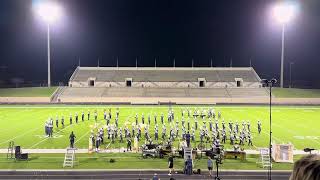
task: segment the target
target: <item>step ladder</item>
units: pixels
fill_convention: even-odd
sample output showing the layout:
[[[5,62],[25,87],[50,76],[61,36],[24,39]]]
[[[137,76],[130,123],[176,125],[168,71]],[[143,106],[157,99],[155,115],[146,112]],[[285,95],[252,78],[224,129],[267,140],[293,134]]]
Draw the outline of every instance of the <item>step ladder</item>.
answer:
[[[189,155],[192,160],[192,163],[194,167],[192,152],[192,148],[191,147],[187,148],[189,147],[185,147],[184,150],[184,160],[185,162],[186,160],[187,162]]]
[[[270,162],[269,149],[267,148],[263,148],[259,150],[260,152],[260,161],[262,168],[267,168],[272,167],[272,162]]]
[[[73,148],[67,148],[67,152],[66,152],[64,161],[63,166],[64,167],[74,167],[75,161],[75,150],[77,149]]]
[[[186,161],[190,155],[191,159],[192,159],[192,148],[185,147],[184,150],[184,160]]]
[[[14,143],[15,142],[11,141],[9,143],[7,154],[7,159],[14,159],[15,158],[14,153]]]

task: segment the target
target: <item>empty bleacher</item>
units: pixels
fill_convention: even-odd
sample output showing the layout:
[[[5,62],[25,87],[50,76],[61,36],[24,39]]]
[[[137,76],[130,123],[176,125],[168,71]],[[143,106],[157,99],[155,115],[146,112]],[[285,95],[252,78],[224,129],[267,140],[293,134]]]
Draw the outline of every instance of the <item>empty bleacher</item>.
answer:
[[[69,87],[65,88],[59,97],[101,97],[106,89],[107,88],[96,88],[92,87],[88,88],[74,88]]]
[[[191,88],[186,90],[188,93],[188,97],[230,97],[228,93],[225,88]]]
[[[230,96],[231,97],[235,98],[240,97],[267,97],[268,95],[268,91],[264,88],[228,88],[227,90]]]
[[[80,97],[78,98],[85,97],[185,97],[189,98],[196,97],[218,97],[222,98],[243,97],[268,97],[268,91],[264,88],[144,88],[122,87],[100,88],[75,88],[67,87],[62,93],[59,97]]]
[[[255,71],[251,68],[159,68],[155,69],[149,68],[121,68],[93,67],[78,67],[73,76],[71,77],[70,81],[86,81],[92,77],[96,78],[96,81],[109,82],[123,82],[127,78],[133,78],[133,81],[138,82],[194,82],[198,81],[198,78],[204,78],[210,82],[234,82],[236,78],[242,78],[246,82],[254,82],[259,81],[259,77],[255,73]]]
[[[114,87],[110,88],[105,88],[105,90],[103,94],[101,95],[104,97],[143,97],[144,95],[144,89],[142,88],[129,88],[123,87],[125,88],[117,87]]]
[[[132,98],[142,104],[144,99],[152,102],[165,101],[172,99],[179,99],[179,101],[202,103],[198,100],[202,98],[202,102],[208,99],[228,99],[224,102],[232,102],[233,98],[260,98],[264,98],[268,96],[268,91],[261,86],[259,77],[252,67],[232,68],[161,68],[140,67],[136,68],[132,67],[123,67],[119,68],[111,67],[77,67],[69,81],[70,87],[66,87],[59,95],[59,100],[69,102],[80,102],[83,100],[87,102],[128,102]],[[132,80],[130,85],[126,84]],[[199,85],[202,83],[206,85]],[[207,100],[212,102],[214,100]]]

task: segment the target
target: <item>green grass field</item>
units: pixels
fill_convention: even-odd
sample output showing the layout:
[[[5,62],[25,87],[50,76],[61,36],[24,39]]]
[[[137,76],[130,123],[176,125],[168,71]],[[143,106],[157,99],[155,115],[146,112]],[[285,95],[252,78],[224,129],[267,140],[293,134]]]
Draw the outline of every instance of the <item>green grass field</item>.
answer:
[[[103,109],[111,107],[112,109],[113,117],[115,117],[115,110],[117,106],[77,105],[63,105],[59,106],[49,105],[32,105],[28,106],[16,105],[0,105],[0,149],[8,148],[8,141],[14,141],[16,145],[20,145],[26,149],[33,148],[31,149],[43,148],[47,149],[60,148],[66,148],[68,145],[68,137],[71,131],[74,131],[76,137],[76,146],[79,148],[88,148],[90,132],[94,124],[93,113],[94,109],[98,111],[98,126],[105,126],[105,122],[103,119]],[[273,141],[280,143],[293,143],[295,148],[300,150],[306,147],[313,147],[318,149],[320,145],[320,133],[319,129],[320,125],[320,107],[316,106],[305,106],[301,107],[285,106],[275,106],[273,109]],[[235,122],[250,121],[254,146],[244,146],[245,149],[257,149],[257,147],[268,147],[269,125],[269,112],[267,106],[215,106],[215,111],[221,111],[226,124],[230,121]],[[143,112],[147,123],[147,114],[158,114],[158,123],[160,124],[160,114],[164,112],[165,118],[165,123],[167,124],[167,119],[168,106],[119,106],[120,110],[119,126],[124,127],[126,122],[130,129],[135,120],[134,116],[137,112],[140,118]],[[44,123],[50,116],[55,120],[56,115],[65,117],[65,127],[54,128],[54,138],[47,138],[44,135]],[[69,125],[69,114],[81,113],[84,109],[85,114],[89,109],[91,112],[91,120],[87,120]],[[181,133],[181,108],[185,108],[188,106],[174,106],[175,118],[180,120],[180,135]],[[126,143],[121,143],[117,142],[110,145],[110,148],[115,148],[126,147]],[[262,123],[262,133],[258,135],[257,128],[257,122],[259,119]],[[199,129],[196,133],[196,138],[197,142],[193,143],[194,146],[199,144]],[[154,122],[152,117],[150,129],[153,138]],[[210,106],[192,106],[191,109],[198,108],[207,108]],[[161,137],[162,128],[161,124],[159,127],[159,137]],[[226,142],[225,147],[230,149],[229,141]],[[190,124],[194,125],[193,117]],[[169,127],[167,126],[167,135],[169,132]],[[179,140],[175,140],[176,147]],[[144,138],[139,144],[144,143]],[[202,124],[199,118],[199,126]],[[219,122],[221,127],[221,119]],[[105,143],[108,144],[109,140]]]
[[[154,169],[154,170],[158,169],[167,170],[167,158],[159,159],[161,158],[142,158],[140,153],[96,153],[94,154],[77,154],[76,159],[77,163],[74,169],[142,169]],[[15,161],[11,159],[6,159],[6,154],[0,154],[0,169],[61,169],[64,158],[64,154],[31,154],[28,161]],[[245,161],[243,161],[232,159],[225,159],[220,167],[221,169],[244,170],[252,170],[256,169],[260,170],[262,169],[257,162],[258,155],[248,155]],[[206,170],[207,168],[206,164],[207,158],[203,156],[202,158],[196,159],[194,161],[194,169],[199,169]],[[273,163],[273,170],[291,170],[293,165],[292,163]],[[179,170],[183,169],[183,165],[184,163],[182,158],[175,158],[175,169]],[[114,163],[110,163],[110,159],[114,159],[116,161]],[[298,159],[302,156],[295,156],[294,160]]]
[[[1,88],[0,91],[0,97],[50,97],[57,88],[58,87],[53,87],[49,88],[45,87],[29,87],[25,88]]]
[[[320,89],[308,89],[290,88],[273,88],[272,92],[275,97],[282,98],[320,98]]]

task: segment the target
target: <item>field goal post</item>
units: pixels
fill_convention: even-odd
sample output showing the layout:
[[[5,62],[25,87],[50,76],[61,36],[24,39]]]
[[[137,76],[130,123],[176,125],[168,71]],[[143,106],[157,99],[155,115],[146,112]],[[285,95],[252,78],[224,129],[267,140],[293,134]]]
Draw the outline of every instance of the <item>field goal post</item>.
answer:
[[[294,147],[293,144],[289,143],[290,144],[275,144],[275,142],[272,146],[272,158],[273,158],[275,162],[282,162],[289,163],[293,163],[293,151]]]

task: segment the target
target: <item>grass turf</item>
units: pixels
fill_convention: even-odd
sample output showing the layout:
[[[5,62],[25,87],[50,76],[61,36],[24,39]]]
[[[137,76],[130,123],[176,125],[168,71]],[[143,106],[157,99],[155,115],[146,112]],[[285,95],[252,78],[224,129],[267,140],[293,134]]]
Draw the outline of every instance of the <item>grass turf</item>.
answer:
[[[320,98],[320,89],[307,89],[289,88],[273,88],[272,92],[275,97],[284,98]]]
[[[69,144],[68,140],[69,134],[73,131],[76,136],[76,147],[81,148],[88,148],[90,132],[94,124],[93,113],[94,109],[98,111],[98,123],[101,127],[105,125],[103,118],[103,109],[111,107],[114,119],[115,113],[116,106],[104,106],[82,105],[55,106],[49,105],[38,106],[34,105],[27,106],[15,105],[1,105],[0,110],[0,148],[7,148],[10,140],[14,141],[16,145],[21,145],[22,148],[43,149],[66,148]],[[303,106],[299,107],[283,106],[275,106],[273,109],[273,141],[280,143],[293,143],[295,148],[300,150],[306,147],[312,147],[318,149],[320,145],[319,141],[320,137],[319,127],[320,107],[316,106]],[[236,122],[234,121],[242,122],[243,120],[251,122],[252,137],[254,146],[244,146],[245,149],[255,149],[268,146],[269,132],[269,114],[268,107],[264,106],[215,106],[215,111],[222,111],[222,118],[225,119],[227,130],[229,121]],[[139,121],[141,124],[141,114],[145,113],[145,122],[147,122],[147,116],[149,113],[154,114],[158,114],[157,120],[159,124],[159,137],[161,137],[162,127],[160,120],[160,113],[165,114],[165,121],[167,128],[167,136],[169,132],[169,127],[167,121],[168,106],[120,106],[120,111],[119,126],[124,127],[126,123],[130,128],[135,121],[134,117],[136,113],[139,115]],[[50,116],[55,120],[56,115],[60,116],[64,114],[66,127],[62,128],[60,123],[58,128],[54,127],[54,138],[46,138],[44,135],[44,123]],[[78,125],[75,122],[69,126],[69,113],[73,115],[77,112],[81,115],[82,109],[86,114],[89,109],[91,112],[91,120],[86,119],[82,123],[80,118]],[[188,106],[174,106],[175,115],[175,119],[179,119],[180,133],[181,135],[181,108],[185,108]],[[120,143],[118,139],[115,143],[110,145],[110,148],[115,148],[126,147],[126,143]],[[262,124],[262,133],[258,135],[257,128],[257,120],[261,120]],[[152,138],[154,136],[154,121],[152,115],[150,130]],[[192,142],[193,148],[199,144],[199,128],[196,132],[196,138],[197,142]],[[210,106],[191,106],[190,109],[199,108],[207,108]],[[227,139],[226,148],[231,148]],[[194,126],[194,121],[191,117],[191,126]],[[199,127],[203,124],[199,118]],[[144,144],[144,137],[140,143],[140,145]],[[178,139],[173,145],[178,146]],[[105,138],[106,142],[106,146],[110,141]],[[219,120],[219,128],[222,120]],[[207,143],[208,148],[210,143]]]
[[[56,89],[58,87],[49,87],[51,88],[43,87],[31,87],[27,88],[8,88],[0,89],[0,97],[50,97]]]
[[[160,159],[158,158],[149,158],[145,159],[141,157],[141,154],[137,153],[104,153],[100,154],[76,154],[76,164],[74,169],[139,169],[160,169],[167,170],[167,158]],[[9,159],[9,161],[3,153],[0,157],[0,169],[61,169],[63,164],[64,156],[63,154],[31,154],[28,161],[16,161]],[[233,159],[228,159],[224,160],[222,165],[220,165],[220,169],[253,170],[257,169],[259,170],[263,169],[255,162],[257,162],[258,155],[248,155],[246,161],[235,160]],[[207,157],[202,158],[194,160],[194,169],[198,169],[207,170]],[[273,170],[291,170],[293,165],[294,164],[288,163],[273,163]],[[179,158],[175,158],[174,163],[175,169],[179,170],[183,169],[183,159]],[[114,159],[116,161],[114,163],[110,163],[110,159]],[[295,156],[294,160],[298,159],[302,156]]]

